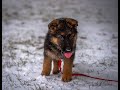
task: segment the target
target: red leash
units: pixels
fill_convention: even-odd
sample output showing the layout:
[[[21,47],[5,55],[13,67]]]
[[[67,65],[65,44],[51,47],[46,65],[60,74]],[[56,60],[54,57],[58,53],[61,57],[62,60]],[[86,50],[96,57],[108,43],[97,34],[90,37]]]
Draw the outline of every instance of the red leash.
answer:
[[[108,81],[117,82],[119,81],[115,80],[105,79],[102,78],[94,77],[84,74],[77,73],[79,74],[75,73],[73,73],[72,76],[83,76],[95,79]],[[61,73],[61,68],[62,70],[61,66],[62,60],[59,60],[58,62],[58,66]]]

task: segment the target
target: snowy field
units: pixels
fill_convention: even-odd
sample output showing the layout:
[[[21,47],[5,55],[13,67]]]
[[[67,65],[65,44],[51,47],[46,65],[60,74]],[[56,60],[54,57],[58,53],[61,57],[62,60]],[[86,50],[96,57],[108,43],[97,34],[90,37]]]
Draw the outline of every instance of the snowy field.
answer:
[[[45,36],[48,30],[48,23],[52,20],[56,18],[63,17],[70,17],[78,20],[79,24],[78,29],[79,35],[78,33],[77,46],[75,60],[75,67],[73,67],[73,72],[81,73],[97,77],[118,80],[118,15],[118,11],[117,13],[118,7],[118,0],[2,0],[2,11],[3,9],[2,18],[2,75],[2,90],[118,90],[118,83],[99,80],[93,79],[86,77],[80,76],[82,77],[77,77],[73,76],[71,82],[66,83],[61,81],[61,72],[57,75],[49,74],[51,75],[46,77],[41,75],[42,66],[43,60],[43,45]]]

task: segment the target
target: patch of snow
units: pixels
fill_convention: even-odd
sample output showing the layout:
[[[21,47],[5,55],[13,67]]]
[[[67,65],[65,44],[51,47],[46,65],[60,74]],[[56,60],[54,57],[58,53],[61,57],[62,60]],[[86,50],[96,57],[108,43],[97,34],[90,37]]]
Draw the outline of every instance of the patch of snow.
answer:
[[[80,73],[102,78],[118,80],[118,21],[118,5],[117,7],[118,0],[33,0],[3,0],[2,7],[3,11],[2,16],[3,17],[2,22],[2,62],[2,90],[97,90],[118,90],[118,83],[112,82],[103,81],[90,78],[81,76],[82,77],[77,77],[73,76],[71,82],[66,83],[61,81],[62,74],[53,75],[51,71],[50,76],[41,76],[42,67],[43,61],[43,47],[45,36],[48,30],[48,25],[50,21],[56,18],[61,17],[69,17],[77,19],[79,23],[78,28],[78,35],[76,52],[75,59],[75,67],[73,67],[73,73]]]

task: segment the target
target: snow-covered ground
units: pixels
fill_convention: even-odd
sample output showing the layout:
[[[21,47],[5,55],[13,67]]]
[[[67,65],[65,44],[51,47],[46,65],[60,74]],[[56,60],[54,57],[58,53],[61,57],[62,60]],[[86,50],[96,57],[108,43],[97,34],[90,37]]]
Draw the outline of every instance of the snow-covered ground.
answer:
[[[44,39],[48,29],[48,23],[52,20],[59,17],[70,17],[78,20],[79,24],[78,28],[79,36],[78,34],[77,47],[75,61],[75,67],[73,68],[73,72],[81,73],[103,78],[118,80],[118,22],[118,11],[117,13],[118,7],[118,0],[3,0],[2,3],[3,14],[2,15],[3,19],[2,20],[2,74],[2,90],[118,90],[118,83],[114,82],[110,82],[93,79],[86,77],[80,76],[82,77],[77,77],[73,76],[73,81],[66,83],[61,81],[61,74],[55,75],[51,74],[51,75],[46,77],[41,75],[42,66],[43,60],[43,45]]]

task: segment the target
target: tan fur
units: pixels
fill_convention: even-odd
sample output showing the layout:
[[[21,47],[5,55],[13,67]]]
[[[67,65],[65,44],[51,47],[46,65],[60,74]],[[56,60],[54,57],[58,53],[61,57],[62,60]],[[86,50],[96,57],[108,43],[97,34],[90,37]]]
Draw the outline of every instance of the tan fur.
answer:
[[[50,76],[51,66],[51,62],[52,62],[51,58],[50,58],[46,56],[45,58],[44,56],[43,68],[42,75],[48,76],[49,74]]]
[[[71,81],[72,79],[72,73],[73,61],[70,59],[65,59],[64,62],[63,70],[62,81],[67,82]]]
[[[58,45],[59,43],[59,39],[55,37],[54,36],[51,40],[54,44]]]

